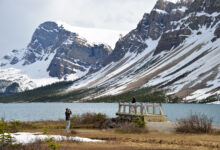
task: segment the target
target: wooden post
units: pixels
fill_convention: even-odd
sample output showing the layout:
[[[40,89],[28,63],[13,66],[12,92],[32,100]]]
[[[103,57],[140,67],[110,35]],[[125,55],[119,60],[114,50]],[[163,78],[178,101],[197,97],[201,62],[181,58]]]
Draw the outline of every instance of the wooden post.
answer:
[[[129,101],[129,114],[131,114],[131,103]]]
[[[160,103],[159,109],[160,111],[160,115],[162,115],[163,114],[162,109],[162,104]]]
[[[126,105],[124,103],[123,109],[123,113],[126,113]]]
[[[137,114],[137,106],[135,102],[134,108],[135,110],[135,114]]]
[[[155,116],[156,112],[155,103],[154,105],[153,103],[153,113]]]
[[[119,101],[119,108],[118,113],[121,113],[121,103]]]
[[[143,115],[143,112],[144,108],[143,103],[141,103],[140,110],[141,115]]]
[[[160,106],[160,115],[163,115],[162,108]]]
[[[147,103],[146,106],[146,113],[149,114],[149,107]]]

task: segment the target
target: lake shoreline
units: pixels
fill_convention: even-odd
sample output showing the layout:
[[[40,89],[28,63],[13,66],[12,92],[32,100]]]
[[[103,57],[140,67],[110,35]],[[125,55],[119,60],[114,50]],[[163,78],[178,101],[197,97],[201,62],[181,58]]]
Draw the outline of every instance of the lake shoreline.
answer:
[[[115,112],[118,112],[118,103],[11,103],[9,104],[0,104],[0,117],[4,117],[8,121],[16,120],[25,121],[29,121],[52,120],[57,120],[65,118],[65,109],[70,108],[73,115],[80,115],[88,112],[91,113],[100,113],[105,114],[108,118],[113,118],[117,117]],[[208,118],[213,118],[213,125],[220,125],[220,118],[219,116],[220,112],[219,105],[215,105],[213,104],[209,105],[201,104],[162,104],[163,113],[167,116],[168,120],[172,122],[175,122],[180,119],[185,118],[191,114],[189,113],[195,113],[199,114],[199,113],[207,115]]]
[[[39,133],[43,134],[72,137],[80,137],[101,140],[105,142],[91,142],[67,141],[55,141],[60,145],[61,149],[69,150],[73,149],[88,150],[101,150],[105,149],[112,150],[125,150],[129,149],[138,150],[147,150],[158,149],[162,150],[169,149],[190,149],[194,150],[202,149],[200,150],[213,149],[220,149],[220,132],[217,133],[205,133],[200,134],[192,133],[176,133],[173,128],[175,123],[167,121],[168,122],[148,122],[146,126],[149,132],[135,133],[125,133],[119,132],[115,129],[105,129],[83,128],[74,128],[74,126],[71,127],[71,132],[66,134],[65,127],[65,121],[63,120],[61,121],[45,121],[25,122],[21,122],[23,128],[18,130],[20,132]],[[45,145],[45,143],[41,143],[39,144]],[[218,130],[220,131],[220,125]],[[172,128],[172,131],[169,130]]]

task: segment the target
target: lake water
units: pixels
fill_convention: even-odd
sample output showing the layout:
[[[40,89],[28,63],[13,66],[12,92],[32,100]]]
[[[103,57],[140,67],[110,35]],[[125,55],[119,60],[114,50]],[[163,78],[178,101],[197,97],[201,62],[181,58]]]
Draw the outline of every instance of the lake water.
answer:
[[[115,114],[118,110],[118,103],[14,103],[4,104],[0,103],[0,117],[4,117],[7,120],[33,121],[44,120],[53,120],[64,119],[65,115],[64,114],[65,110],[67,107],[71,109],[73,114],[82,114],[88,112],[94,112],[98,113],[98,112],[106,114],[109,117],[115,117],[116,115]],[[196,113],[203,113],[207,115],[208,117],[212,117],[213,119],[213,124],[218,125],[220,125],[220,105],[208,104],[163,104],[163,111],[167,116],[169,121],[175,121],[178,119],[186,117],[191,113],[189,112]]]

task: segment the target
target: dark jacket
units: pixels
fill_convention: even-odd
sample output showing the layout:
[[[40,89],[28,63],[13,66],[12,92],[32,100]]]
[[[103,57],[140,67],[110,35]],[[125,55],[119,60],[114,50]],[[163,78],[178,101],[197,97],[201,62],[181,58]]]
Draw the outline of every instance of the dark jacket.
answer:
[[[67,112],[68,111],[65,112],[66,120],[70,120],[70,115],[73,113],[71,111]]]
[[[136,100],[134,96],[132,99],[132,103],[136,103]]]

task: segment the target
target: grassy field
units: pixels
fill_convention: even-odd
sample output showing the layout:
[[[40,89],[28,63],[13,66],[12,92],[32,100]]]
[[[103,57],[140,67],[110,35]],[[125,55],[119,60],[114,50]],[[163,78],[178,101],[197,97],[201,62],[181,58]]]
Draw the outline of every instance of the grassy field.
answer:
[[[172,132],[157,131],[151,130],[147,132],[141,133],[123,133],[119,132],[115,129],[97,129],[77,127],[76,129],[72,124],[70,133],[66,133],[64,129],[65,129],[65,121],[59,120],[61,121],[48,121],[26,122],[21,122],[18,129],[21,132],[25,131],[26,132],[40,132],[44,133],[46,132],[50,134],[57,135],[74,136],[85,137],[95,139],[105,140],[105,142],[99,143],[87,143],[72,141],[62,141],[57,143],[60,145],[60,150],[73,150],[71,149],[78,150],[147,150],[156,149],[163,150],[172,149],[178,150],[176,149],[187,150],[207,150],[220,149],[220,133],[217,132],[208,134],[187,134]],[[48,146],[44,143],[40,143],[42,148]],[[147,128],[151,128],[149,125]]]

